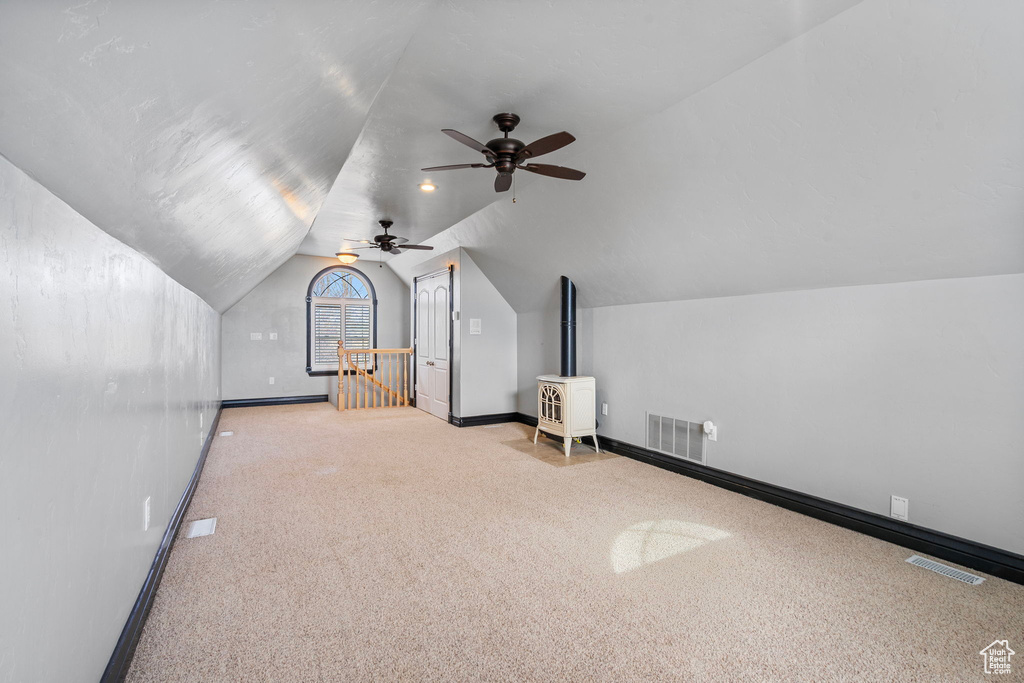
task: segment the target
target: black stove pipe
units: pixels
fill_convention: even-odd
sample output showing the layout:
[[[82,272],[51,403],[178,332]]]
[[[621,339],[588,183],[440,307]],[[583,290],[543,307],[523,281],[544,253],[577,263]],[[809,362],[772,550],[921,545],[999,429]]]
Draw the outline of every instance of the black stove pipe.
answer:
[[[561,300],[560,375],[564,377],[571,377],[576,376],[576,287],[568,277],[561,275]]]

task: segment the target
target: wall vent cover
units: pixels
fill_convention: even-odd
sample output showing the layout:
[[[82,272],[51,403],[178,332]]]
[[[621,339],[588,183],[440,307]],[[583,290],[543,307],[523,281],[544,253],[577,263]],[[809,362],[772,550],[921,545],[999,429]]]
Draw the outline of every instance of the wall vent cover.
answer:
[[[968,584],[976,585],[981,583],[986,579],[948,566],[916,555],[907,558],[906,562],[932,571]]]
[[[702,423],[693,422],[647,413],[647,448],[695,463],[705,464],[704,442],[702,430]]]

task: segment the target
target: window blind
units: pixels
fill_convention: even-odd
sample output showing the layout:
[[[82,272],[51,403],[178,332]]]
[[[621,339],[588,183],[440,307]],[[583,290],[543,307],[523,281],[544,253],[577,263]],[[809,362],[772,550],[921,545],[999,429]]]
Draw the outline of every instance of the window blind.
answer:
[[[314,358],[316,364],[338,364],[338,342],[342,337],[342,306],[338,305],[316,304],[314,308]]]
[[[344,345],[346,349],[371,348],[371,313],[369,305],[361,304],[346,304],[344,314]],[[368,354],[352,355],[352,359],[359,367],[366,368],[369,362]]]

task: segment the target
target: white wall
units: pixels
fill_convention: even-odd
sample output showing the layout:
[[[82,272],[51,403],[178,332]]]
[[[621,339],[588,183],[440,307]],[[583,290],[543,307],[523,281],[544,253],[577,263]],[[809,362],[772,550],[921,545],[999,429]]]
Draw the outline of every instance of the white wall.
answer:
[[[222,386],[224,399],[264,398],[328,394],[329,376],[310,377],[306,372],[306,294],[311,281],[322,269],[339,265],[337,259],[297,255],[286,262],[223,315],[223,346]],[[373,283],[377,295],[378,348],[396,348],[409,346],[409,290],[390,268],[368,261],[352,264]],[[262,340],[251,341],[251,332],[262,332]],[[278,335],[277,340],[269,340],[271,331]],[[274,377],[275,385],[269,385],[269,377]]]
[[[719,441],[708,445],[707,465],[887,516],[891,494],[910,498],[910,522],[1019,553],[1024,551],[1024,457],[1024,275],[1007,275],[595,308],[584,312],[580,334],[581,372],[597,376],[598,401],[609,403],[609,415],[601,418],[601,434],[645,446],[645,411],[696,421],[713,420],[720,426]],[[551,369],[535,363],[542,340],[548,347],[559,320],[520,315],[520,377]],[[535,416],[535,388],[521,380],[520,409]]]
[[[560,374],[560,283],[555,279],[547,288],[541,302],[542,308],[521,313],[517,317],[517,411],[537,417],[537,376],[544,374]],[[585,337],[583,333],[590,329],[582,325],[585,309],[578,309],[577,328],[577,374],[584,374],[584,357],[582,347]]]
[[[171,515],[191,477],[218,406],[220,316],[201,299],[171,279],[147,259],[100,230],[0,156],[0,346],[0,609],[0,681],[94,681],[100,678],[152,562]],[[151,496],[151,529],[143,532],[143,500]]]
[[[461,396],[459,417],[468,417],[513,412],[517,411],[517,320],[515,312],[491,283],[466,251],[461,252],[461,373],[460,378]],[[481,334],[475,335],[470,333],[473,318],[481,320]]]

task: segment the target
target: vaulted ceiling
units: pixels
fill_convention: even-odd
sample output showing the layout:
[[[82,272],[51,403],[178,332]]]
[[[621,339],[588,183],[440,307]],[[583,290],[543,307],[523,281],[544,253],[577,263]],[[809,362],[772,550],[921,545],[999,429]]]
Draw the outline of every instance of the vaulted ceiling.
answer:
[[[217,309],[224,311],[294,253],[332,255],[351,238],[369,238],[381,217],[393,219],[396,233],[444,248],[464,245],[517,311],[534,307],[559,273],[575,277],[585,302],[594,305],[1024,271],[1024,90],[1017,75],[1024,61],[1021,3],[909,2],[894,0],[723,0],[615,2],[353,1],[170,3],[97,0],[72,6],[22,0],[0,4],[0,152],[101,228],[143,253]],[[526,142],[565,129],[578,141],[541,161],[585,169],[582,183],[517,174],[516,201],[492,191],[493,171],[420,172],[423,166],[479,161],[479,155],[440,133],[449,126],[483,141],[498,135],[490,116],[512,110],[524,119],[514,135]],[[387,258],[407,278],[422,252]],[[440,185],[433,195],[417,190],[425,179]]]
[[[497,201],[428,241],[439,250],[463,246],[518,312],[544,307],[562,273],[575,280],[583,305],[597,306],[1024,272],[1024,50],[1024,4],[886,2],[869,0],[852,8],[663,111],[615,130],[596,145],[581,145],[561,158],[567,165],[592,171],[581,183],[540,179],[522,190],[518,202]],[[397,257],[392,266],[407,279],[423,251]]]

